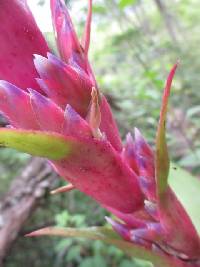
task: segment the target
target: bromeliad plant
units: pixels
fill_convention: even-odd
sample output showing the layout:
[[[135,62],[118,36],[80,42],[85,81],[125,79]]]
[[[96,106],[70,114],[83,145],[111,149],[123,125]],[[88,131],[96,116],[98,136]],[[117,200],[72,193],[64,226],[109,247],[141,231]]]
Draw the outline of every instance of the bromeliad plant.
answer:
[[[122,144],[116,124],[107,101],[99,89],[88,59],[88,53],[90,41],[90,31],[92,8],[92,1],[89,0],[89,8],[84,35],[80,43],[63,0],[51,0],[52,19],[59,53],[59,58],[51,53],[29,10],[25,0],[2,0],[0,11],[0,57],[1,61],[0,72],[0,110],[10,123],[9,127],[0,130],[0,145],[10,147],[37,156],[47,158],[57,173],[71,183],[56,191],[66,191],[76,188],[94,199],[119,219],[106,218],[115,231],[108,228],[74,229],[45,228],[29,234],[29,236],[44,235],[77,236],[103,240],[120,248],[129,255],[145,259],[152,262],[156,266],[200,266],[200,239],[193,222],[168,183],[169,167],[169,160],[165,136],[165,129],[167,106],[172,80],[176,70],[177,63],[172,69],[168,77],[164,92],[156,139],[156,151],[154,152],[144,139],[139,131],[135,129],[134,138],[128,133],[125,145]],[[33,53],[34,59],[32,64]]]

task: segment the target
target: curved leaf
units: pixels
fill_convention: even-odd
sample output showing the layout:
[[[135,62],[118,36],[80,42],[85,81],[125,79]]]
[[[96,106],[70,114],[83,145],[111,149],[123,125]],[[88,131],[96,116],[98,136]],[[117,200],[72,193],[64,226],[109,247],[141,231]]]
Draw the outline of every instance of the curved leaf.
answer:
[[[168,151],[166,140],[166,118],[167,114],[168,100],[170,95],[170,91],[173,78],[177,67],[176,63],[171,70],[167,79],[166,85],[164,90],[161,109],[159,122],[157,131],[156,140],[156,158],[155,162],[156,170],[156,175],[157,193],[160,199],[162,194],[166,191],[168,183],[169,168],[170,166]]]
[[[147,249],[138,245],[133,244],[123,240],[111,229],[103,227],[94,227],[78,229],[72,228],[47,227],[42,229],[38,230],[26,235],[28,237],[48,235],[52,236],[71,237],[86,238],[94,240],[100,240],[110,245],[113,245],[119,248],[129,256],[143,259],[152,262],[155,267],[181,267],[185,266],[178,261],[173,260],[164,255],[160,255],[157,253]]]

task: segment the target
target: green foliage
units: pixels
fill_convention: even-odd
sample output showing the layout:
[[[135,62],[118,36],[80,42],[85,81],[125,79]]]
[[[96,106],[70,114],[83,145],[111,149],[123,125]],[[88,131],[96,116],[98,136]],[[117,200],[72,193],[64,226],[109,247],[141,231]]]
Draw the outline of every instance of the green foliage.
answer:
[[[115,246],[121,250],[126,254],[131,257],[141,258],[147,261],[152,263],[154,267],[161,267],[159,266],[168,267],[175,267],[177,266],[176,262],[171,259],[165,255],[161,255],[155,252],[140,246],[140,245],[130,243],[124,240],[117,235],[115,231],[109,228],[103,227],[77,228],[61,227],[47,227],[34,231],[27,235],[30,237],[41,236],[45,235],[46,236],[56,236],[69,238],[70,237],[81,238],[85,238],[93,240],[97,240],[104,241],[106,244]],[[87,259],[87,263],[90,262],[90,259]],[[91,263],[96,259],[94,257]]]
[[[81,262],[80,267],[88,267],[99,266],[106,267],[106,263],[104,258],[98,255],[94,257],[89,257],[83,261]]]
[[[138,0],[120,0],[119,3],[120,8],[125,8],[127,6],[132,5]]]
[[[13,177],[13,175],[18,175],[23,167],[27,162],[30,158],[30,156],[26,154],[20,153],[11,149],[7,148],[1,148],[0,151],[0,174],[1,172],[0,179],[1,184],[0,189],[0,196],[1,196],[6,192],[9,187],[10,181]]]
[[[59,160],[69,155],[72,149],[72,143],[70,139],[68,143],[68,140],[64,139],[62,135],[56,134],[47,133],[40,131],[19,130],[1,129],[0,132],[0,146],[4,146],[16,149],[23,152],[36,156],[43,157],[54,160]]]
[[[81,227],[86,226],[85,220],[85,216],[82,214],[78,214],[70,215],[69,212],[65,211],[62,212],[56,215],[55,219],[56,221],[56,225],[62,227],[68,226],[75,227]]]
[[[200,215],[199,211],[200,203],[200,196],[199,192],[200,184],[200,179],[191,175],[191,174],[185,171],[179,167],[175,165],[172,165],[170,170],[169,181],[170,184],[185,208],[197,229],[198,233],[200,233]]]
[[[101,15],[107,14],[106,13],[106,9],[103,5],[99,5],[94,3],[93,8],[93,13],[96,14],[94,13]]]

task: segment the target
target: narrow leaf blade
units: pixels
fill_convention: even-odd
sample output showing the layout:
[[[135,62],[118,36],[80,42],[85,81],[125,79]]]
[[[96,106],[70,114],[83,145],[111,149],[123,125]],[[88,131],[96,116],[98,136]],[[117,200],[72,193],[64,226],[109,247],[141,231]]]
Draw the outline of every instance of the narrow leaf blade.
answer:
[[[88,52],[90,44],[90,36],[91,28],[92,12],[92,0],[88,0],[88,10],[87,19],[85,27],[84,34],[82,38],[82,47],[84,48],[84,52],[87,57],[88,53]]]
[[[177,67],[176,63],[171,70],[168,77],[164,91],[160,115],[156,138],[156,158],[155,162],[156,172],[157,192],[158,196],[161,196],[165,191],[167,187],[168,183],[168,177],[170,164],[169,159],[168,150],[166,140],[166,118],[167,114],[168,100],[170,95],[170,91],[173,78]]]
[[[138,245],[133,244],[123,240],[111,229],[103,227],[94,227],[78,229],[72,228],[47,227],[33,232],[25,236],[31,237],[36,236],[44,236],[42,235],[53,236],[70,237],[87,238],[93,240],[100,240],[110,245],[113,245],[117,247],[127,254],[128,256],[132,257],[141,258],[148,261],[152,262],[155,267],[183,267],[179,261],[172,260],[164,255],[160,255],[157,253],[147,249]]]

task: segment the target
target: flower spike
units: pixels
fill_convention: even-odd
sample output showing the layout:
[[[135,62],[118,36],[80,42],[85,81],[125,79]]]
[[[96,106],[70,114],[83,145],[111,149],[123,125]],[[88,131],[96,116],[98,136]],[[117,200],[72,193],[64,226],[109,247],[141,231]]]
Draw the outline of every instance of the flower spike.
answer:
[[[165,134],[165,127],[168,99],[173,78],[178,64],[173,67],[168,77],[164,92],[156,140],[156,152],[154,152],[136,128],[134,132],[134,139],[128,134],[126,143],[123,147],[117,126],[106,98],[101,94],[88,59],[92,13],[92,0],[88,0],[88,13],[82,43],[80,43],[74,28],[64,0],[50,0],[53,24],[60,56],[56,56],[48,52],[48,48],[32,17],[25,0],[2,0],[0,15],[1,22],[0,29],[0,59],[3,63],[0,70],[0,111],[9,121],[9,128],[0,129],[0,146],[7,146],[32,155],[46,158],[57,173],[68,182],[66,186],[53,190],[52,194],[69,191],[75,189],[79,190],[95,200],[117,218],[107,220],[115,230],[125,241],[118,238],[113,242],[110,238],[104,237],[104,233],[108,234],[111,230],[97,229],[95,238],[90,229],[76,231],[70,228],[63,230],[52,228],[45,229],[30,234],[29,236],[48,234],[71,236],[83,236],[96,239],[101,239],[110,242],[127,251],[129,255],[139,256],[151,261],[155,267],[180,267],[191,266],[200,260],[200,239],[191,219],[178,198],[168,184],[169,160]],[[31,62],[34,53],[34,64]],[[192,263],[188,265],[185,260]]]

